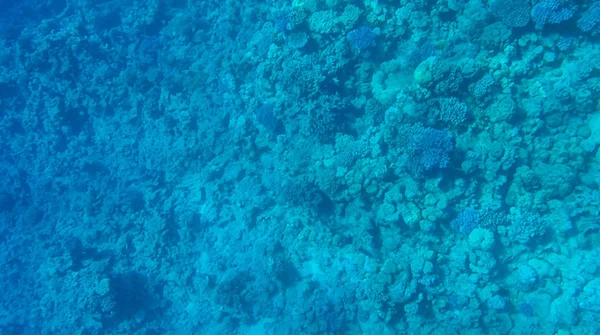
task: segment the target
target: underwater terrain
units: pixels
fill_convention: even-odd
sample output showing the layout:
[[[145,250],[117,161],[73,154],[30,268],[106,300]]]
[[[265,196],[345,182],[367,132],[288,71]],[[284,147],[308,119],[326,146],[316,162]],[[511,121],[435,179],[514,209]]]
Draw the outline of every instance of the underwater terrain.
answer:
[[[0,0],[0,326],[1,335],[108,334],[154,335],[455,334],[559,335],[600,334],[600,1],[563,0],[205,0],[93,1],[85,0]]]

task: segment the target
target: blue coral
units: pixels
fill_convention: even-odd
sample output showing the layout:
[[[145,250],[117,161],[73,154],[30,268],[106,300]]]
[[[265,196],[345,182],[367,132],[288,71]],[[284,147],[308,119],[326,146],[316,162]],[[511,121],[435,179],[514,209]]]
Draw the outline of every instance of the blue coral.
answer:
[[[570,8],[562,7],[560,0],[545,0],[536,4],[533,8],[531,12],[531,16],[537,27],[539,28],[543,27],[546,23],[554,24],[558,24],[569,19],[573,16],[573,12]]]
[[[584,12],[583,12],[581,16],[577,22],[577,26],[583,31],[588,32],[595,28],[600,20],[600,1],[596,1]]]
[[[564,37],[564,36],[560,38],[556,45],[560,51],[567,51],[574,45],[576,41],[574,37]]]
[[[441,120],[450,123],[454,125],[458,125],[466,120],[467,112],[467,105],[462,101],[455,97],[447,97],[445,98],[440,98],[439,101],[440,107],[440,111],[439,115]]]
[[[451,221],[451,226],[453,230],[466,234],[470,234],[480,223],[481,219],[480,213],[476,210],[470,207],[462,211],[455,219]]]
[[[479,99],[483,98],[488,95],[491,91],[491,89],[495,82],[493,77],[490,73],[486,74],[476,82],[469,87],[471,91],[477,99]]]
[[[357,29],[351,31],[347,34],[347,38],[352,48],[356,53],[361,54],[367,57],[369,56],[371,48],[375,47],[376,43],[376,35],[372,28],[366,26],[362,26]]]
[[[454,147],[451,134],[447,131],[430,128],[422,128],[417,130],[412,140],[410,153],[411,167],[415,172],[428,171],[437,168],[445,168],[448,166],[450,159],[449,155],[453,151]]]
[[[510,27],[523,27],[529,24],[531,7],[529,0],[497,0],[492,2],[491,3],[491,12],[505,24]]]
[[[527,213],[521,214],[519,211],[513,214],[511,225],[509,228],[509,237],[514,240],[521,243],[527,243],[534,239],[544,235],[546,228],[542,221],[540,216],[536,213]]]

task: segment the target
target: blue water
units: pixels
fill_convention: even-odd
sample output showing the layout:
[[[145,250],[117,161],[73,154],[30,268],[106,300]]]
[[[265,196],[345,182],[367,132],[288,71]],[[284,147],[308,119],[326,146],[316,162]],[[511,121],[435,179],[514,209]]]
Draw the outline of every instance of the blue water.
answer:
[[[0,0],[0,335],[41,334],[128,334],[139,335],[220,334],[261,335],[314,334],[599,334],[600,325],[600,1],[550,0],[489,0],[342,1],[338,0],[208,1],[157,0],[132,2],[52,0],[45,2]]]

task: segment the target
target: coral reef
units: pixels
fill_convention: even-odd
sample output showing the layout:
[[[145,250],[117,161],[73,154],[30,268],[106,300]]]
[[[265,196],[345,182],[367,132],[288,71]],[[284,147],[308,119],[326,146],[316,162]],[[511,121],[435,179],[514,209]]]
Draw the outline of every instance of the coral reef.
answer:
[[[335,0],[87,2],[4,1],[0,19],[0,229],[3,296],[0,317],[1,334],[267,334],[599,334],[600,330],[600,109],[600,2],[564,0],[458,0],[344,1]]]

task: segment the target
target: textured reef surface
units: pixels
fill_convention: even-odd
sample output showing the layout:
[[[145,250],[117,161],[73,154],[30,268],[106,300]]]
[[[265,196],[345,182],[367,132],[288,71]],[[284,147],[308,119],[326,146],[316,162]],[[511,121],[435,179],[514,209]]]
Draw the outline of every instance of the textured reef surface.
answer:
[[[49,0],[45,2],[0,0],[0,287],[0,333],[5,335],[104,334],[158,335],[453,334],[567,335],[600,334],[600,1],[550,0],[293,0],[121,1]]]

